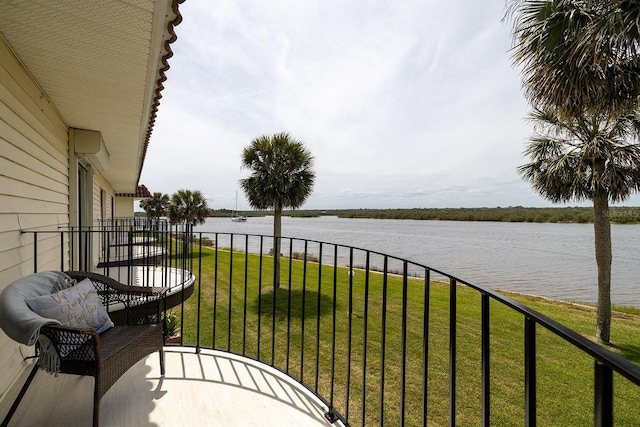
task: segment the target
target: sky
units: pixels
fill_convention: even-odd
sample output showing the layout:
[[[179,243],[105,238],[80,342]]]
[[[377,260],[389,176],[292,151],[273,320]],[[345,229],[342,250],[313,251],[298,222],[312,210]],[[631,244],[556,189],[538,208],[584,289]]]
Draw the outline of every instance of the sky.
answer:
[[[177,36],[157,116],[140,181],[152,191],[170,194],[180,189],[201,190],[212,209],[232,209],[238,193],[238,210],[250,209],[238,182],[250,174],[241,168],[241,151],[256,137],[283,132],[302,142],[314,157],[315,185],[303,209],[490,207],[524,206],[535,207],[552,206],[518,176],[517,167],[528,161],[522,154],[533,127],[526,118],[530,109],[522,93],[520,74],[510,59],[511,23],[504,21],[504,0],[447,0],[360,1],[334,0],[189,0],[179,6],[184,20],[176,29]],[[640,206],[640,197],[636,195],[623,204]],[[590,205],[574,202],[568,205]]]

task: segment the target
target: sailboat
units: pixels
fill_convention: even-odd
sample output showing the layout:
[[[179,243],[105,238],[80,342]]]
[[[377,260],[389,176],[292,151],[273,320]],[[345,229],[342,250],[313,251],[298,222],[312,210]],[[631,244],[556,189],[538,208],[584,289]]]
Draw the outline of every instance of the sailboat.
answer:
[[[238,194],[236,190],[236,198],[234,208],[231,219],[234,222],[245,222],[247,221],[247,217],[238,215],[237,206],[237,204]]]

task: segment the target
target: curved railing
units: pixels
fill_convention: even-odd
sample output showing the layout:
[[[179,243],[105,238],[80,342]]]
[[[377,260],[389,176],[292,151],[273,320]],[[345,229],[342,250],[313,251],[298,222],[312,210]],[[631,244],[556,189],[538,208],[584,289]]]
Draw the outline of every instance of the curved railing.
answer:
[[[371,250],[296,238],[281,238],[280,287],[274,291],[273,237],[258,235],[201,232],[193,234],[183,228],[146,229],[137,223],[126,232],[129,243],[156,239],[167,255],[159,267],[166,271],[178,270],[193,273],[189,296],[185,293],[170,310],[179,317],[181,345],[195,349],[210,348],[237,354],[268,364],[297,380],[327,405],[326,419],[353,426],[388,425],[598,425],[638,425],[640,418],[637,407],[640,396],[640,367],[523,304],[501,294],[421,264]],[[34,271],[46,266],[52,252],[60,253],[60,269],[77,268],[78,249],[100,246],[107,238],[103,230],[61,230],[53,232],[33,232]],[[160,274],[147,276],[149,284],[157,286],[169,284],[172,278]],[[111,275],[108,265],[97,272]]]
[[[535,425],[539,419],[541,424],[556,425],[571,414],[573,425],[611,425],[614,417],[624,425],[624,420],[640,420],[636,405],[640,392],[640,367],[536,311],[497,292],[478,286],[427,266],[374,251],[323,242],[283,237],[280,288],[274,292],[274,261],[271,255],[272,237],[203,232],[195,234],[194,268],[198,277],[194,297],[181,307],[182,345],[219,349],[258,360],[291,375],[327,404],[327,418],[351,425],[491,425],[512,425],[515,416],[516,424]],[[618,393],[625,393],[625,398],[613,393],[614,381]],[[546,360],[551,355],[560,360]]]
[[[108,276],[122,283],[137,286],[163,286],[168,288],[165,306],[170,308],[189,298],[193,294],[195,278],[192,267],[190,249],[190,236],[183,225],[173,225],[165,221],[147,221],[143,218],[117,218],[103,221],[92,227],[65,227],[55,230],[24,231],[26,247],[31,247],[33,255],[34,272],[46,269],[73,270],[95,272]]]

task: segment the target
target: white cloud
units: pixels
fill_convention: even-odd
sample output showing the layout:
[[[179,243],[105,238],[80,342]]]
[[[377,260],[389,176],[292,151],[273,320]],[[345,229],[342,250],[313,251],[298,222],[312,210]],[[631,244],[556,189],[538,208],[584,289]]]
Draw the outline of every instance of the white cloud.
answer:
[[[180,26],[158,116],[141,180],[152,191],[171,193],[180,188],[201,189],[216,208],[232,208],[239,180],[247,174],[240,170],[241,150],[255,137],[285,130],[304,142],[316,157],[316,188],[304,207],[321,208],[549,205],[518,177],[516,167],[526,161],[521,154],[531,129],[524,119],[529,110],[521,93],[519,72],[511,66],[508,50],[511,40],[509,24],[501,22],[504,12],[503,2],[421,1],[385,2],[377,0],[356,3],[336,0],[295,2],[286,0],[258,1],[230,1],[190,0],[180,6],[184,19]],[[240,209],[249,208],[241,199]]]

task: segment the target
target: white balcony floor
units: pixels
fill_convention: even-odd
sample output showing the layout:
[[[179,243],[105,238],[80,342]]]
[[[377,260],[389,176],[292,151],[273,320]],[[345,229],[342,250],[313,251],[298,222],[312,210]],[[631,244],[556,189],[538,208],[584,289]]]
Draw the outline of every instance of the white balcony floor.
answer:
[[[110,267],[107,272],[104,268],[95,269],[97,273],[104,274],[122,283],[137,286],[164,286],[169,288],[169,295],[181,291],[185,288],[194,285],[195,277],[190,271],[171,267],[143,266],[133,266],[131,267]]]
[[[165,248],[142,245],[134,245],[130,247],[126,246],[110,246],[108,256],[106,255],[102,256],[101,262],[109,261],[112,262],[127,260],[133,260],[146,259],[166,255],[167,251]]]
[[[332,426],[324,417],[327,407],[301,385],[280,372],[258,362],[222,352],[205,350],[196,355],[193,348],[169,347],[165,349],[166,374],[161,378],[159,368],[159,357],[157,352],[142,360],[128,371],[101,399],[100,426],[113,426]],[[50,425],[83,426],[92,425],[93,378],[68,375],[53,376],[39,371],[8,426],[41,426]],[[0,404],[0,414],[5,415],[12,402],[5,398]],[[18,393],[13,388],[11,394]]]

